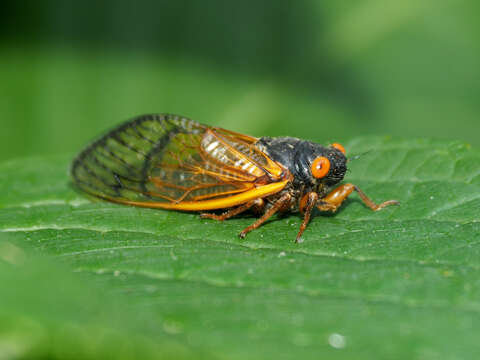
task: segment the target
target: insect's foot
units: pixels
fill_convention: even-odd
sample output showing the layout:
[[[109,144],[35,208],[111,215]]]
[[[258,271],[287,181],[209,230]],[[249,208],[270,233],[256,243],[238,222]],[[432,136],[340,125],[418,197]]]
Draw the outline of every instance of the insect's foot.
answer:
[[[400,205],[400,202],[396,200],[388,200],[390,201],[386,201],[378,205],[376,209],[374,209],[374,211],[378,211],[388,206],[393,205]]]
[[[304,241],[302,237],[301,236],[297,236],[295,240],[295,243],[298,244],[303,243]]]

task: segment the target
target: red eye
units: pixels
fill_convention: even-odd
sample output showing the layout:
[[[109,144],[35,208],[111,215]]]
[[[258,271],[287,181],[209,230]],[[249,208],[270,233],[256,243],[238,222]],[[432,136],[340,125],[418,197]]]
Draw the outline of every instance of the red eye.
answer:
[[[340,144],[338,143],[334,143],[331,145],[334,149],[335,148],[340,151],[344,154],[346,154],[345,148]]]
[[[312,175],[316,178],[321,178],[325,177],[328,173],[330,169],[330,162],[328,158],[324,157],[320,156],[322,157],[318,157],[312,162],[311,169]]]

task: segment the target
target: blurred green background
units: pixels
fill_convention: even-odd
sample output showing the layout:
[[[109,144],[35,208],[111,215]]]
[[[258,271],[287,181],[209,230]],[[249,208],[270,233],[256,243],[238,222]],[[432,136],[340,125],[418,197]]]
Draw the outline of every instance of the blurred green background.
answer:
[[[7,0],[2,2],[0,23],[0,160],[21,156],[74,152],[107,129],[135,115],[154,112],[178,113],[203,122],[254,135],[290,135],[321,141],[341,140],[361,135],[374,134],[401,136],[455,138],[479,145],[480,83],[480,3],[474,0],[454,1],[373,0],[359,1],[318,0],[232,1],[218,0],[84,1],[62,0],[24,1]]]

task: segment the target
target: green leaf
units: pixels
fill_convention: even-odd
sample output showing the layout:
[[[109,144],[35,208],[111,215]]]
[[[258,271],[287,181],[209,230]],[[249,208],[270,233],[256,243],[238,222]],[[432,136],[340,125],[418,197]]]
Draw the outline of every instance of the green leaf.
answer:
[[[67,308],[49,323],[53,333],[62,338],[62,324],[76,320],[80,329],[87,332],[92,325],[92,315],[73,311],[78,301],[99,310],[108,309],[108,315],[95,319],[94,328],[111,327],[110,318],[125,326],[116,340],[131,337],[132,349],[139,349],[144,341],[150,344],[174,341],[189,356],[190,349],[200,349],[213,357],[233,359],[289,358],[293,357],[346,359],[399,358],[443,359],[474,358],[479,355],[477,334],[480,330],[480,277],[478,261],[480,249],[480,152],[462,143],[420,139],[358,138],[345,145],[349,154],[366,154],[350,162],[346,180],[355,183],[376,201],[397,199],[402,205],[373,213],[353,195],[335,215],[316,214],[304,235],[304,244],[292,243],[302,219],[296,214],[272,220],[242,240],[236,235],[255,219],[249,216],[235,218],[222,223],[200,219],[198,215],[123,206],[89,199],[71,187],[68,175],[70,157],[34,158],[10,161],[0,166],[0,230],[8,234],[8,244],[28,254],[37,253],[48,257],[48,266],[36,272],[37,264],[29,265],[29,271],[37,276],[23,276],[21,299],[43,295],[45,300],[26,314],[21,313],[22,302],[7,302],[6,313],[42,324],[48,307]],[[52,275],[53,284],[70,282],[61,297],[45,296],[37,280],[50,276],[49,268],[71,269],[75,274]],[[145,331],[137,332],[141,319],[148,319]],[[71,346],[81,348],[87,346],[88,338]],[[104,297],[114,304],[113,310],[103,301]],[[17,276],[5,288],[12,290]],[[24,342],[33,341],[24,331]],[[7,327],[6,334],[16,333]]]
[[[125,313],[125,305],[97,284],[88,284],[81,274],[72,274],[70,268],[33,256],[14,244],[13,237],[6,233],[0,233],[0,282],[2,289],[0,300],[0,359],[103,359],[107,358],[124,359],[140,358],[145,359],[188,359],[192,357],[194,350],[180,342],[158,326],[146,317]],[[199,355],[199,348],[194,351]]]

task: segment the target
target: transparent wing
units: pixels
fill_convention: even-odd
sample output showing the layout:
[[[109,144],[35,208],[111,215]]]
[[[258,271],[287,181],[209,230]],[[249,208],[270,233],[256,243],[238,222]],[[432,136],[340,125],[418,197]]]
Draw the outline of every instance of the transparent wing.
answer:
[[[244,193],[250,191],[252,196],[260,197],[283,188],[281,178],[283,168],[255,147],[256,138],[202,125],[184,117],[173,115],[145,115],[132,120],[111,131],[87,147],[74,161],[72,167],[72,176],[79,187],[90,194],[113,201],[141,206],[171,208],[185,210],[208,208],[217,208],[231,206],[228,199],[235,199],[236,204],[246,198]],[[270,185],[277,182],[276,186]]]

